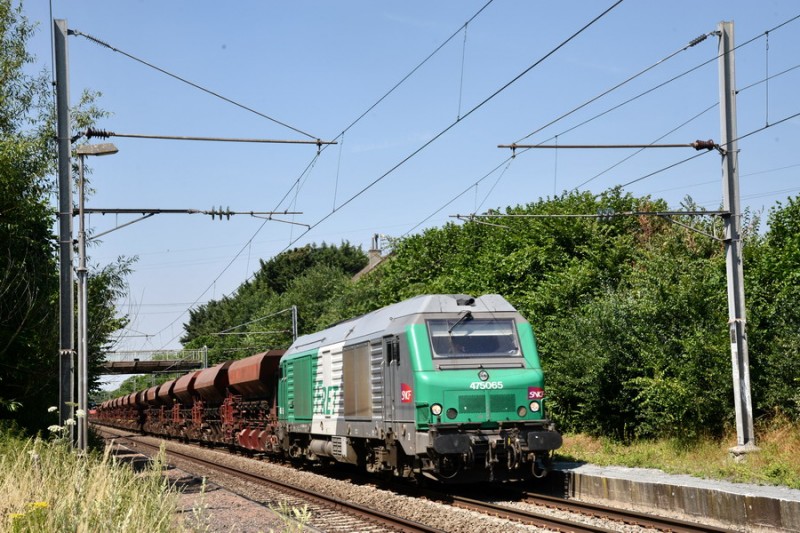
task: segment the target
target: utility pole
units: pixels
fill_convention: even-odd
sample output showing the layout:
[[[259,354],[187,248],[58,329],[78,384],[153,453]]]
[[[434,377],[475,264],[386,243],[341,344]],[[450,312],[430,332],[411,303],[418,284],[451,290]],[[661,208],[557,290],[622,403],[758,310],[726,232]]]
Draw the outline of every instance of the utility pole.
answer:
[[[77,447],[80,452],[86,452],[88,444],[88,333],[88,270],[86,264],[86,238],[84,206],[85,198],[84,160],[86,156],[98,156],[114,154],[118,152],[117,147],[110,143],[86,144],[78,147],[76,151],[79,157],[79,172],[78,191],[79,199],[78,266],[77,270],[78,286],[78,371],[77,378],[78,390],[77,401],[79,413],[77,424]]]
[[[734,22],[720,22],[718,26],[721,129],[721,140],[723,187],[723,210],[729,213],[723,217],[726,260],[729,318],[729,328],[737,435],[737,446],[729,450],[736,456],[757,450],[754,435],[752,406],[750,389],[749,358],[747,342],[741,232],[741,214],[738,171],[738,150],[736,120],[736,100],[734,46]]]
[[[71,151],[67,55],[67,25],[65,20],[54,20],[54,43],[56,82],[59,195],[59,255],[60,273],[59,296],[60,307],[59,396],[58,402],[59,424],[63,427],[67,421],[73,419],[74,409],[74,336],[73,263],[72,210]],[[74,443],[74,426],[70,426],[70,438]]]
[[[292,335],[293,341],[297,340],[298,334],[298,312],[296,304],[291,306],[292,330]]]

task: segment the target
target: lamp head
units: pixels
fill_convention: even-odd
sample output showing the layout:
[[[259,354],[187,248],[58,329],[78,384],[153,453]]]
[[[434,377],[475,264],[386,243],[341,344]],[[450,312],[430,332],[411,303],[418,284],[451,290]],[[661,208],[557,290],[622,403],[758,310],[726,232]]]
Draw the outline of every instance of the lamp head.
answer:
[[[98,144],[85,144],[78,147],[77,146],[76,153],[81,156],[91,155],[92,156],[99,156],[116,154],[118,152],[118,148],[112,143],[100,143]]]

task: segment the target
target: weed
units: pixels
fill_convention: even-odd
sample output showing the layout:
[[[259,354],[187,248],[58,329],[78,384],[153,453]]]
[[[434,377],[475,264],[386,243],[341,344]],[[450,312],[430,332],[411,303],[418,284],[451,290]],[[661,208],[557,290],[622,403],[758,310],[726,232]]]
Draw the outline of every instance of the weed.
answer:
[[[83,455],[76,454],[67,439],[63,438],[64,431],[62,427],[55,432],[55,439],[25,438],[13,432],[0,429],[0,503],[0,530],[17,532],[62,531],[76,531],[163,532],[174,531],[173,519],[177,500],[175,491],[166,486],[159,465],[146,471],[145,476],[139,477],[130,466],[117,461],[109,447],[103,453],[93,452]]]
[[[293,507],[289,506],[286,502],[281,502],[277,508],[270,506],[270,509],[277,513],[283,523],[283,527],[279,533],[302,533],[305,529],[306,525],[310,522],[311,514],[306,505],[301,508]],[[274,530],[270,529],[270,533],[276,533]]]
[[[690,441],[683,439],[643,440],[624,444],[605,438],[597,438],[584,435],[565,435],[564,445],[559,451],[557,459],[573,461],[582,461],[602,465],[657,468],[670,473],[682,473],[704,478],[725,479],[729,481],[779,485],[800,489],[800,428],[789,419],[778,415],[766,421],[760,421],[756,428],[757,444],[761,451],[748,455],[743,463],[735,461],[728,450],[736,444],[736,434],[731,430],[725,438],[699,437]]]

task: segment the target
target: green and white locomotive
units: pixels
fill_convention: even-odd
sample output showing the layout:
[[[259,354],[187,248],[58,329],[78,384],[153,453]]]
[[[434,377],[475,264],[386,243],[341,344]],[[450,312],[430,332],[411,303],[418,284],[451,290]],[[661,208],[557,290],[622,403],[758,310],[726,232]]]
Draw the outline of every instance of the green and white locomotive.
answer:
[[[404,477],[423,476],[442,482],[500,481],[544,476],[549,468],[552,451],[560,447],[563,439],[545,415],[545,389],[534,335],[530,324],[501,296],[423,295],[375,311],[297,339],[281,359],[278,386],[276,435],[283,450],[293,458],[356,464],[371,472],[385,472]]]
[[[370,472],[456,483],[524,479],[546,475],[553,450],[561,447],[561,436],[545,416],[543,378],[531,325],[501,296],[425,295],[389,306],[297,339],[286,352],[274,350],[223,363],[102,403],[93,418],[96,422],[162,436],[228,446],[256,453],[314,462],[354,464]]]

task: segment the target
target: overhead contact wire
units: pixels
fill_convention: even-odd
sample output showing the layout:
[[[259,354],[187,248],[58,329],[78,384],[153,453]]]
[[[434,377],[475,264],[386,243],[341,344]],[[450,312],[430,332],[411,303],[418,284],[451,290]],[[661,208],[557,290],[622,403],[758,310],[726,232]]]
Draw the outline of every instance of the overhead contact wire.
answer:
[[[699,64],[692,68],[677,75],[670,79],[647,90],[617,105],[549,138],[542,142],[546,142],[554,138],[572,131],[644,96],[712,62],[719,59],[721,55],[716,56]],[[774,27],[751,38],[736,46],[734,50],[748,45],[760,38],[786,25],[799,19],[800,15],[797,15],[788,19]],[[693,159],[703,154],[701,153],[660,170],[637,179],[621,186],[626,186]],[[710,34],[706,34],[706,36],[702,36],[689,43],[686,47],[674,53],[650,67],[640,72],[643,73],[678,53],[702,41]],[[785,74],[799,67],[800,65],[796,65],[781,72],[738,90],[737,93],[775,77]],[[521,139],[523,140],[540,131],[571,114],[576,110],[585,106],[587,104],[583,104],[576,109],[565,114]],[[611,167],[602,173],[579,185],[575,189],[579,188],[614,167]],[[613,88],[586,102],[591,102],[613,90]],[[614,166],[616,166],[636,154],[633,154]],[[527,149],[518,152],[523,154]],[[708,109],[700,113],[702,114],[708,111]],[[693,117],[689,122],[693,120],[698,117]],[[719,104],[717,102],[712,108]],[[630,79],[622,83],[627,83]]]
[[[614,86],[595,96],[583,103],[546,124],[540,127],[515,142],[520,143],[550,126],[558,122],[625,85],[690,48],[704,41],[709,36],[713,33],[709,33],[700,36],[690,41],[687,45],[652,64]]]
[[[696,154],[693,156],[677,162],[638,178],[621,185],[619,186],[623,188],[665,171],[709,153],[709,151]],[[763,131],[769,128],[783,123],[800,116],[800,112],[786,117],[771,124],[769,124],[740,136],[729,142],[737,142],[750,136]]]
[[[493,174],[499,169],[513,160],[513,157],[509,156],[503,161],[482,177],[452,198],[447,202],[414,226],[405,232],[401,237],[406,237],[413,231],[442,211],[465,194],[471,189]]]
[[[602,93],[520,139],[518,142],[522,141],[565,118],[573,113],[648,71],[677,54],[697,44],[714,33],[710,33],[692,40],[688,45],[648,67],[632,77],[622,82],[613,88]],[[674,81],[715,60],[720,58],[717,56],[637,96],[562,132],[542,141],[542,143],[555,139],[559,136],[572,131],[658,88]],[[442,206],[403,234],[403,238],[442,211],[472,188],[514,157],[513,156],[505,160],[486,175],[452,198]],[[798,19],[800,15],[797,15],[766,31],[738,45],[735,49],[748,45],[760,37],[778,29]],[[606,170],[577,186],[574,191],[634,156],[634,153]],[[716,103],[671,131],[676,130],[694,120],[709,110],[719,105]],[[796,65],[769,77],[771,79],[785,74],[800,67],[800,65]],[[761,80],[736,91],[741,92],[767,80]],[[663,169],[633,181],[639,181],[667,169]],[[676,166],[703,154],[697,154],[695,156],[671,166]],[[522,149],[516,155],[523,153],[530,149]],[[658,139],[659,140],[670,133],[668,133]]]
[[[706,34],[695,39],[682,48],[660,60],[631,77],[592,98],[586,102],[546,124],[517,141],[520,142],[558,122],[622,86],[687,49],[703,41],[710,34]],[[443,210],[464,194],[471,188],[479,183],[498,169],[504,164],[511,161],[514,157],[513,155],[505,160],[487,174],[481,178],[468,188],[451,199],[446,203],[419,223],[414,226],[402,236],[406,236],[434,216]],[[546,142],[550,140],[557,139],[559,135],[565,134],[594,120],[615,109],[615,107],[593,117],[579,124],[549,138],[541,142]],[[644,93],[627,102],[620,104],[620,106],[624,105],[645,94]],[[675,77],[664,84],[669,83],[679,78]],[[522,149],[518,154],[528,151],[530,149]],[[690,73],[686,72],[680,76]],[[626,160],[633,156],[629,156]],[[607,169],[604,173],[611,169]],[[695,68],[700,68],[701,65]],[[658,87],[651,89],[654,90]]]
[[[788,73],[799,68],[800,68],[800,64],[798,64],[782,71],[757,81],[744,87],[737,89],[736,93],[738,94],[757,85],[764,83]]]
[[[433,57],[445,46],[453,39],[487,8],[495,0],[490,0],[485,4],[471,17],[454,32],[433,51],[390,89],[374,103],[362,113],[346,127],[342,131],[339,136],[344,134],[359,122],[369,113],[389,96],[417,71]]]
[[[345,128],[342,131],[336,139],[343,138],[346,132],[353,127],[359,122],[369,113],[389,96],[456,36],[460,33],[461,29],[465,27],[485,10],[494,0],[490,0],[481,8],[432,52],[398,82],[394,86],[363,112]],[[287,198],[296,187],[299,187],[303,176],[307,174],[314,165],[321,152],[325,150],[330,145],[323,145],[312,160],[303,171],[291,187],[286,192],[277,205],[279,207]],[[218,276],[212,284],[198,297],[196,302],[191,305],[190,308],[194,306],[200,298],[207,293],[216,281],[231,265],[242,252],[240,251]],[[187,309],[180,314],[175,320],[160,331],[159,334],[170,327],[191,309]],[[248,246],[256,236],[263,229],[264,224],[261,225],[250,239],[245,246]],[[308,232],[306,231],[288,245],[286,249]],[[92,39],[101,44],[114,50],[116,50],[105,43]],[[334,199],[333,212],[337,210]],[[253,278],[255,273],[245,280],[248,281]],[[142,61],[137,58],[131,58],[135,60]],[[341,158],[341,144],[340,146],[340,160]],[[338,183],[338,169],[337,171],[337,185]],[[173,337],[167,344],[177,337]],[[310,138],[315,138],[307,134]]]
[[[776,78],[794,70],[800,68],[800,64],[794,66],[772,75],[767,78],[760,80],[737,90],[736,93],[738,94],[767,81],[767,80]],[[615,164],[578,185],[572,190],[574,191],[585,185],[640,153],[644,149],[640,149]],[[712,109],[718,106],[718,101],[699,113],[652,142],[657,142],[665,137],[690,123]]]
[[[293,131],[314,140],[319,138],[304,131],[256,110],[252,108],[191,81],[168,71],[144,60],[117,48],[95,37],[81,32],[77,30],[69,30],[69,34],[83,37],[92,42],[109,49],[126,57],[157,71],[231,104]]]
[[[719,59],[722,55],[717,55],[709,59],[631,98],[561,132],[556,135],[564,135],[628,104],[685,76]],[[699,37],[680,50],[670,55],[625,81],[593,98],[545,125],[535,130],[517,142],[524,140],[552,125],[605,95],[651,69],[684,50],[704,40],[709,35]],[[797,15],[768,30],[753,37],[736,46],[734,50],[747,46],[758,39],[798,19],[800,15]],[[783,74],[793,69],[789,69],[779,74]],[[552,140],[556,136],[551,136],[548,140]]]
[[[313,224],[304,232],[289,244],[284,251],[309,232],[324,222],[338,211],[356,199],[421,152],[461,122],[505,90],[582,33],[606,15],[623,2],[623,0],[617,0],[615,3],[594,18],[516,76],[483,100],[458,119],[446,127],[380,176],[361,189],[345,201],[336,209],[332,211]]]
[[[235,255],[205,290],[197,297],[193,303],[170,323],[155,334],[158,335],[165,331],[172,326],[193,307],[198,303],[203,296],[207,294],[222,276],[233,264],[238,258],[250,245],[255,238],[260,232],[270,219],[268,217],[257,229],[250,238]],[[320,154],[317,153],[301,175],[297,181],[299,182],[303,175],[310,171],[313,167]],[[162,345],[162,348],[176,339],[181,334],[178,334]],[[277,205],[279,206],[285,200],[289,193],[288,191]]]
[[[599,173],[583,182],[571,190],[575,191],[625,162],[642,152],[646,148],[641,148]],[[717,102],[690,118],[653,141],[654,144],[659,141],[695,120],[712,109],[718,106],[718,102]]]

